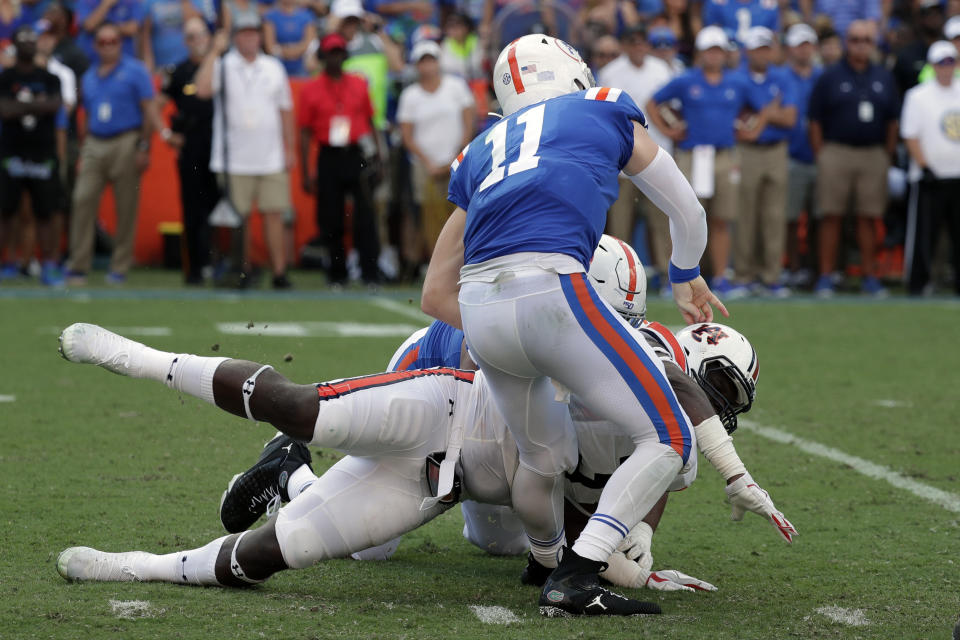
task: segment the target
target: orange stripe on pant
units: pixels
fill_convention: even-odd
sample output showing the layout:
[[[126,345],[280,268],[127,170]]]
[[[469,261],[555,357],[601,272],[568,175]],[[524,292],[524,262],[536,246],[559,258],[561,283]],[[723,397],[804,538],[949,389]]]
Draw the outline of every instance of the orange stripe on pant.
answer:
[[[595,328],[626,363],[650,398],[664,422],[671,441],[670,446],[682,457],[684,453],[684,445],[683,430],[677,422],[669,402],[657,383],[638,356],[617,332],[613,328],[597,307],[589,293],[582,272],[570,275],[571,282],[578,299],[586,315]]]
[[[325,399],[373,387],[399,382],[405,380],[428,376],[448,375],[460,380],[472,383],[475,377],[475,372],[448,368],[438,367],[431,369],[389,372],[353,378],[331,383],[321,383],[316,386],[320,399]]]

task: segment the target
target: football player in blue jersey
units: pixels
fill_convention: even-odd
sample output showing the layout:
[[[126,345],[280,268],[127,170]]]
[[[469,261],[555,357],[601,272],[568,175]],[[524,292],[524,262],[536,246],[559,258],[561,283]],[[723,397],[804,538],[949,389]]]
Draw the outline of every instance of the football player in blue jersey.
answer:
[[[469,144],[453,163],[448,197],[456,207],[440,235],[425,281],[421,307],[429,314],[464,330],[472,357],[486,376],[494,398],[520,448],[520,467],[512,487],[512,503],[524,524],[535,560],[546,567],[558,567],[544,586],[539,602],[542,615],[632,615],[657,611],[655,606],[621,597],[600,587],[597,576],[604,562],[659,497],[686,462],[694,444],[692,428],[650,347],[636,337],[627,323],[600,299],[584,273],[600,237],[609,207],[618,195],[618,175],[622,171],[669,217],[673,247],[670,274],[675,299],[687,323],[712,321],[712,306],[728,314],[698,272],[706,238],[705,214],[692,189],[673,161],[646,133],[644,116],[627,94],[617,89],[595,87],[591,73],[574,47],[554,38],[534,33],[510,43],[495,63],[493,82],[505,118]],[[563,552],[563,476],[577,465],[577,441],[568,410],[553,400],[556,390],[550,379],[576,394],[590,411],[619,425],[638,446],[608,481],[595,512],[574,545]]]

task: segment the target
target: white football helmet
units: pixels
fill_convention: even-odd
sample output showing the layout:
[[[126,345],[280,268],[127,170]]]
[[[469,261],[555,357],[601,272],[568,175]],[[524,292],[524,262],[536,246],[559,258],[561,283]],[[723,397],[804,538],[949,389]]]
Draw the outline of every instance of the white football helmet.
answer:
[[[744,336],[726,325],[715,323],[702,323],[685,327],[675,335],[686,354],[691,373],[709,397],[728,433],[732,433],[737,427],[737,414],[748,412],[755,398],[759,367],[756,351]]]
[[[591,261],[588,275],[597,293],[633,326],[637,327],[645,319],[646,303],[646,278],[644,268],[633,248],[628,244],[614,237],[603,234]]]
[[[504,48],[494,65],[493,80],[495,92],[505,117],[526,106],[554,97],[590,88],[596,84],[592,73],[576,49],[564,41],[542,34],[530,34],[513,41]]]

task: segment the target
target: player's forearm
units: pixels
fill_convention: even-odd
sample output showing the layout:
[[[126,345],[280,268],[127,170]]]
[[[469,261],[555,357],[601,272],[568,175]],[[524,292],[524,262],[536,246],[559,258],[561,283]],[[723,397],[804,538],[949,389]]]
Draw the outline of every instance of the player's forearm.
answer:
[[[914,138],[905,138],[904,141],[909,154],[912,160],[921,168],[925,168],[927,165],[926,160],[918,139]]]
[[[656,157],[641,171],[635,175],[630,176],[630,180],[659,208],[670,218],[670,232],[673,245],[671,257],[671,282],[683,282],[696,278],[699,273],[698,266],[706,245],[707,237],[706,214],[690,184],[679,170],[674,160],[663,149],[658,149]]]
[[[698,446],[706,458],[728,482],[747,472],[733,445],[732,439],[717,416],[713,416],[694,426]]]
[[[458,298],[459,286],[459,274],[464,262],[464,253],[463,236],[465,225],[466,212],[458,207],[448,219],[439,236],[429,264],[422,291],[421,308],[427,314],[457,328],[462,328]]]

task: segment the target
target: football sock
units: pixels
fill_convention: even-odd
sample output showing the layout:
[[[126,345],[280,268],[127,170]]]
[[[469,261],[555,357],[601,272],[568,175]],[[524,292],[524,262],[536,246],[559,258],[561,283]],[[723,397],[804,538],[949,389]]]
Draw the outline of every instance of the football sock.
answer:
[[[682,459],[671,447],[660,443],[647,443],[637,447],[609,479],[601,495],[596,512],[590,519],[573,546],[573,551],[582,557],[601,562],[605,562],[629,532],[654,505],[664,493],[682,466]]]
[[[513,506],[524,525],[525,531],[530,542],[530,550],[535,559],[544,566],[552,568],[557,567],[559,550],[565,545],[565,536],[563,526],[564,483],[562,475],[549,477],[540,474],[521,464],[515,473],[512,493]]]
[[[309,465],[305,464],[295,470],[290,476],[287,485],[287,492],[291,501],[302,493],[318,479]]]
[[[215,566],[222,545],[229,536],[223,536],[200,548],[161,555],[148,554],[133,568],[139,580],[146,581],[155,581],[199,585],[220,585],[216,578]]]
[[[169,387],[199,398],[211,404],[215,404],[212,384],[215,371],[223,362],[230,359],[222,357],[207,357],[189,354],[163,354],[169,357],[172,356],[172,360],[168,360],[169,365],[163,379],[164,383]]]

